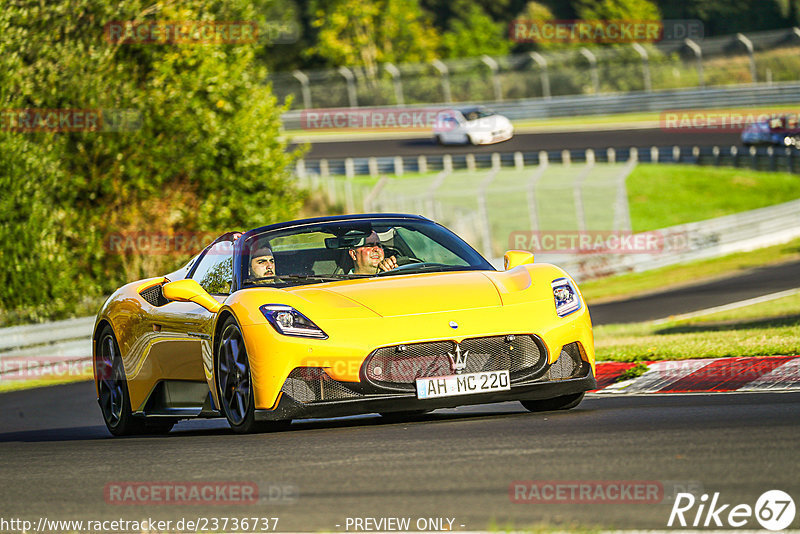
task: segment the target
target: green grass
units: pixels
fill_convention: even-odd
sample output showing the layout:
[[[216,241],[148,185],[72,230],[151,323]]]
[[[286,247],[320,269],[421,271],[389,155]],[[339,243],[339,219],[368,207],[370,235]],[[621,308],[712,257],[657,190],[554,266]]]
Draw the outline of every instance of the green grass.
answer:
[[[643,272],[625,274],[582,282],[579,287],[584,297],[590,305],[625,298],[650,292],[735,274],[757,267],[791,261],[800,259],[800,238],[787,243],[747,252],[736,253],[717,258],[670,266]]]
[[[91,380],[93,376],[90,369],[88,372],[82,375],[48,376],[45,378],[34,378],[26,380],[12,380],[0,378],[0,393],[37,388],[41,387],[58,385]]]
[[[594,328],[596,357],[598,361],[615,361],[632,362],[652,360],[679,360],[705,358],[781,355],[800,355],[800,295],[796,294],[767,303],[762,303],[696,318],[673,321],[659,324],[652,322],[598,326]]]
[[[800,198],[800,179],[796,174],[763,172],[735,168],[707,167],[685,165],[639,164],[629,176],[627,182],[628,196],[632,225],[635,232],[654,230],[676,225],[708,219],[777,204]]]

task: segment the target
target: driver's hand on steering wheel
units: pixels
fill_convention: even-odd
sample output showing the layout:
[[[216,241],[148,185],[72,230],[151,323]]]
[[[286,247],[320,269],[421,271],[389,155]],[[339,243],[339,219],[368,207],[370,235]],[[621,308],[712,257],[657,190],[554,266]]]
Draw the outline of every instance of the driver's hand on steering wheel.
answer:
[[[398,264],[395,256],[391,256],[381,261],[378,265],[379,270],[385,272],[397,268]]]

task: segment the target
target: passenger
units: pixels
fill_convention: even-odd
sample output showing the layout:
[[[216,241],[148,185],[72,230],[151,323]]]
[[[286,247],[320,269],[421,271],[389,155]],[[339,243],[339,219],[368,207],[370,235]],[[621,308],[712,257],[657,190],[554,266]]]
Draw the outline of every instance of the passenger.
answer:
[[[348,251],[350,256],[354,263],[354,268],[347,274],[363,274],[372,275],[376,274],[380,271],[390,271],[398,266],[395,256],[385,258],[383,246],[377,233],[374,230],[365,240],[363,244],[357,247],[352,248]]]
[[[252,251],[250,257],[250,271],[253,278],[261,278],[275,276],[275,264],[273,252],[267,245],[263,245]]]

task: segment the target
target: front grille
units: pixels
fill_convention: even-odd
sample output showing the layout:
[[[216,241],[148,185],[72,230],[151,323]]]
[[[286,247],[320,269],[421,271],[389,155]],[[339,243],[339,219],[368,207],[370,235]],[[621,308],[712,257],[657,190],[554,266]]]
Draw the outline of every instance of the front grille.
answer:
[[[456,343],[452,341],[437,341],[385,347],[375,350],[366,360],[363,367],[363,372],[368,382],[380,388],[401,391],[414,391],[416,378],[452,375],[455,372],[450,359],[457,356]],[[461,342],[458,348],[466,360],[466,366],[462,372],[467,373],[486,371],[509,370],[512,383],[525,379],[539,371],[546,363],[546,349],[537,337],[530,335],[504,335],[489,337],[466,339]]]
[[[563,347],[558,359],[549,367],[548,374],[550,380],[560,380],[572,378],[577,375],[582,366],[581,353],[581,349],[578,342],[573,342]]]
[[[139,293],[142,298],[150,304],[157,307],[162,306],[170,302],[166,297],[164,297],[161,284],[157,284],[143,290]]]
[[[289,395],[299,402],[304,403],[350,399],[364,396],[348,388],[345,383],[334,380],[321,369],[317,368],[296,368],[289,375],[284,383],[281,391]]]

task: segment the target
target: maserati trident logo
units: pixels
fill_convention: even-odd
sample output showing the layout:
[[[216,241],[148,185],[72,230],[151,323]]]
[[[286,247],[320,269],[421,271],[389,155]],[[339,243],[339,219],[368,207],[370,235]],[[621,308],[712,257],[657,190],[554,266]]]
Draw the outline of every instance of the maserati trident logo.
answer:
[[[452,369],[455,373],[459,373],[463,371],[466,367],[466,362],[469,351],[467,350],[462,352],[459,344],[456,342],[455,353],[449,351],[447,355],[450,361]]]

